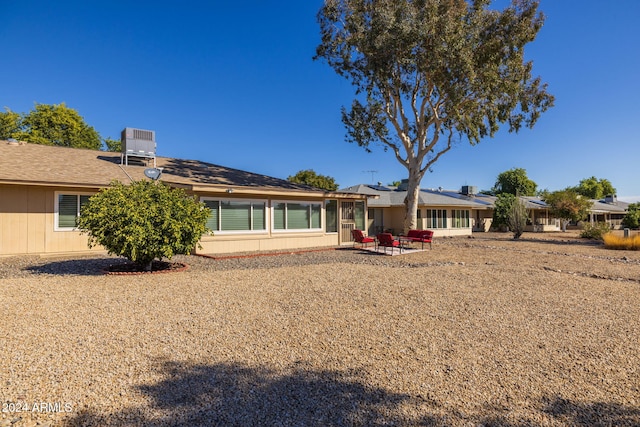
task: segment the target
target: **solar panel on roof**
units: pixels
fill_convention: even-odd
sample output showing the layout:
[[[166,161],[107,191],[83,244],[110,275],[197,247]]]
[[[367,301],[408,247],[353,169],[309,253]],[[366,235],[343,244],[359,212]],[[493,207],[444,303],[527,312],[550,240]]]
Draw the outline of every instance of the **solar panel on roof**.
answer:
[[[378,185],[368,185],[368,187],[377,191],[393,191],[387,187],[382,186]]]

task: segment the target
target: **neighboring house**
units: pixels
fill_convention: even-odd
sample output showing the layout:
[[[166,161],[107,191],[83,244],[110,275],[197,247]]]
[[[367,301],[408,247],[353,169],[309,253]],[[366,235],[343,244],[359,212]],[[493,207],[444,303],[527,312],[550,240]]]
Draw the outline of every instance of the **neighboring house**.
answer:
[[[588,220],[590,223],[605,222],[609,224],[612,229],[617,229],[622,228],[622,220],[628,211],[629,203],[618,201],[616,195],[610,195],[601,200],[591,200],[593,204],[589,216]]]
[[[463,186],[461,191],[438,189],[422,189],[419,196],[417,228],[434,230],[434,236],[450,236],[471,235],[473,231],[486,232],[491,228],[496,197],[484,194],[478,194],[475,186]],[[368,226],[366,230],[370,236],[385,230],[395,233],[402,232],[405,213],[404,201],[407,195],[406,179],[399,187],[361,184],[342,189],[343,192],[350,192],[377,197],[368,201]],[[549,207],[538,197],[521,197],[529,211],[530,217],[527,231],[543,232],[543,231],[560,231],[560,222],[549,215]]]
[[[419,196],[418,211],[418,229],[429,229],[434,231],[434,236],[452,236],[471,235],[473,230],[487,231],[490,227],[493,209],[493,200],[487,198],[483,195],[474,195],[474,187],[465,187],[465,191],[461,192],[442,190],[422,189]],[[407,195],[406,180],[398,187],[361,184],[339,190],[363,195],[375,196],[368,201],[368,219],[366,231],[370,236],[383,231],[388,231],[392,233],[402,233],[405,214],[405,206],[404,201]]]
[[[561,231],[561,224],[559,219],[555,218],[550,214],[550,210],[548,206],[539,196],[519,196],[520,200],[524,202],[526,207],[529,212],[529,219],[524,231],[535,232],[542,232]],[[491,203],[491,218],[493,217],[493,213],[496,196],[492,196],[482,194],[477,196]]]
[[[280,179],[194,160],[186,160],[156,157],[157,167],[164,169],[159,181],[184,189],[206,203],[213,210],[208,223],[214,234],[202,236],[198,253],[224,253],[334,246],[351,242],[350,229],[364,227],[366,223],[366,196],[362,195],[325,191]],[[121,153],[115,153],[23,143],[0,141],[0,255],[88,252],[87,237],[75,229],[75,222],[81,207],[91,195],[108,186],[114,179],[124,183],[145,179],[145,164],[129,160],[128,165],[121,165]]]

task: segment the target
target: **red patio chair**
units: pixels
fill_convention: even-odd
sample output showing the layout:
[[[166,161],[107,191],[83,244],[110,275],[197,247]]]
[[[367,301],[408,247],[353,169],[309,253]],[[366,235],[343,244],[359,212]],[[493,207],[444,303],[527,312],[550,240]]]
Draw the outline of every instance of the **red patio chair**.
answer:
[[[355,229],[351,231],[354,241],[353,246],[356,247],[356,244],[360,244],[361,248],[363,248],[367,246],[365,245],[372,243],[375,245],[376,242],[374,238],[364,236],[364,235],[362,231],[363,230]]]
[[[402,248],[399,241],[394,239],[391,233],[381,233],[377,235],[378,245],[384,247],[385,253],[386,254],[387,247],[390,247],[392,250],[391,254],[397,246],[402,254]]]

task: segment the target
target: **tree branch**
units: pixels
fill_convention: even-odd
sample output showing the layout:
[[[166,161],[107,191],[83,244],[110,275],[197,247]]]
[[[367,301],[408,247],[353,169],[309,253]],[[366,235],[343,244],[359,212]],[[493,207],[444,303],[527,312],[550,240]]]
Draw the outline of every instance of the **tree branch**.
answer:
[[[453,130],[449,130],[449,135],[447,139],[447,143],[446,147],[442,149],[430,160],[427,163],[420,171],[421,173],[425,173],[429,168],[432,165],[445,153],[449,151],[452,147],[453,137]],[[439,139],[439,125],[437,132],[434,136],[434,138],[430,144],[429,143],[428,149],[425,153],[432,150],[435,146]]]

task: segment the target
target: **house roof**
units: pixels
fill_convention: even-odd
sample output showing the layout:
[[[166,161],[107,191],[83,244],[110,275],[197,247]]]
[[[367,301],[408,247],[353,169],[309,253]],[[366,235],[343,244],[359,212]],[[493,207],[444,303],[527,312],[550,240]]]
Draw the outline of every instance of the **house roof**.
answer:
[[[629,203],[624,202],[615,200],[611,201],[601,200],[590,200],[593,204],[590,212],[599,213],[626,213],[628,210]]]
[[[482,194],[468,195],[458,191],[452,190],[436,189],[421,189],[419,195],[419,205],[424,206],[436,207],[440,206],[455,207],[464,207],[472,209],[493,209],[496,201],[496,196]],[[339,190],[345,192],[351,192],[373,196],[377,195],[378,199],[370,199],[368,203],[369,207],[382,207],[403,206],[407,194],[407,190],[401,190],[396,187],[379,185],[359,184]],[[525,202],[526,208],[532,210],[548,209],[548,205],[538,196],[520,196],[520,199]]]
[[[144,170],[149,167],[142,163],[122,165],[120,153],[42,145],[37,144],[0,141],[0,183],[97,188],[108,186],[114,179],[126,183],[145,179]],[[277,178],[213,164],[197,160],[189,160],[161,157],[156,157],[156,166],[163,169],[160,181],[199,192],[233,192],[239,194],[266,193],[294,195],[309,195],[354,198],[353,194],[327,191]]]
[[[455,191],[444,190],[421,189],[419,195],[419,205],[424,205],[436,207],[443,206],[464,207],[474,209],[487,209],[493,207],[493,201],[483,195],[465,195]],[[360,184],[342,189],[339,191],[374,196],[379,196],[375,199],[369,199],[368,204],[369,207],[382,207],[403,206],[407,194],[407,190],[401,190],[395,187],[376,185]]]

